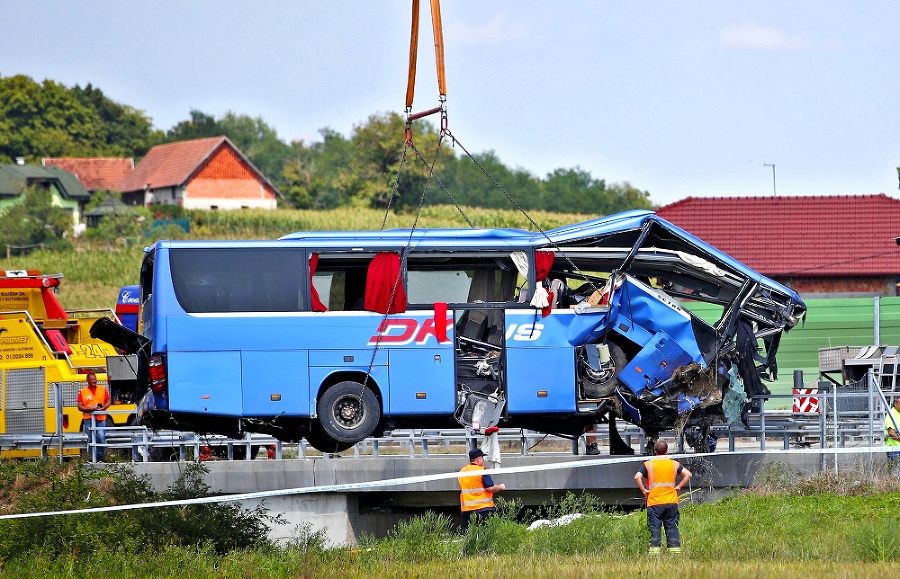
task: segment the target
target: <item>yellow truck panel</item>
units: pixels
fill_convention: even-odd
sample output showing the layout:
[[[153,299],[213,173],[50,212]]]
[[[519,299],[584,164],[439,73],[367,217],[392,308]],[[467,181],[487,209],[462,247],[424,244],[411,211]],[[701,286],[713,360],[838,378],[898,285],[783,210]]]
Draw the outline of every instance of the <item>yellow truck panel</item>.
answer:
[[[107,387],[114,401],[109,410],[127,410],[127,414],[110,414],[111,421],[120,426],[133,418],[135,408],[133,391],[108,386],[106,371],[106,357],[118,354],[110,344],[90,337],[90,329],[97,320],[106,317],[117,320],[113,310],[64,311],[53,293],[62,276],[44,276],[34,271],[0,271],[0,435],[57,433],[56,386],[61,389],[63,413],[62,432],[76,432],[81,429],[82,413],[77,410],[77,394],[85,385],[85,371],[92,370],[97,374],[98,382]],[[28,455],[28,451],[3,450],[2,457]]]

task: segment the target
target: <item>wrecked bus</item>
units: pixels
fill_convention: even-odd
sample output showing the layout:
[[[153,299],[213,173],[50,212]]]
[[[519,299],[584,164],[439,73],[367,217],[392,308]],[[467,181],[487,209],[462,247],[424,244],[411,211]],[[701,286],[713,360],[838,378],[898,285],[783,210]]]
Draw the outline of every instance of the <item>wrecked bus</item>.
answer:
[[[806,307],[797,293],[759,274],[649,211],[631,211],[545,232],[504,229],[442,229],[295,233],[273,241],[160,241],[147,250],[141,269],[139,325],[146,346],[139,357],[139,380],[146,392],[139,406],[140,419],[151,426],[238,435],[246,431],[265,432],[290,442],[304,437],[319,450],[335,452],[392,428],[441,428],[461,424],[479,431],[497,424],[575,437],[596,424],[624,420],[642,427],[650,439],[674,428],[697,450],[709,449],[708,429],[713,423],[745,421],[753,396],[769,393],[761,379],[774,376],[779,338],[802,318]],[[708,324],[684,307],[685,300],[707,302],[721,309],[719,320]],[[618,438],[612,452],[631,452]]]

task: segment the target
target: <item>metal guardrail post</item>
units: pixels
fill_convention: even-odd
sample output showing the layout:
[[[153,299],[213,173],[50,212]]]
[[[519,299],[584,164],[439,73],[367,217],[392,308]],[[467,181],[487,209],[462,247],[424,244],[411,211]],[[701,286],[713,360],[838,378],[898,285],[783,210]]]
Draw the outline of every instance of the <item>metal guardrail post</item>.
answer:
[[[761,397],[757,398],[760,403],[760,450],[766,450],[766,440],[765,442],[766,435],[765,404],[765,399]]]
[[[837,388],[833,388],[833,412],[834,434],[834,447],[838,448],[838,420],[839,416]],[[835,476],[838,474],[838,461],[837,452],[833,453],[834,459]]]
[[[97,459],[96,423],[96,419],[93,413],[92,413],[90,418],[91,428],[90,436],[88,442],[90,450],[91,462],[96,463]]]
[[[822,392],[822,388],[819,388],[819,393],[820,395],[818,399],[819,417],[820,449],[824,449],[827,448],[827,433],[826,429],[827,425],[827,392]],[[824,473],[826,466],[826,457],[825,453],[821,453],[821,469]]]
[[[64,446],[63,431],[63,422],[64,416],[62,400],[62,390],[58,382],[54,382],[54,396],[56,415],[56,429],[55,429],[59,442],[59,464],[63,463]]]
[[[873,372],[870,369],[867,373],[868,399],[868,446],[874,446],[875,442],[874,427],[874,394],[875,380]],[[874,455],[870,451],[869,456],[869,474],[871,477],[874,473]]]

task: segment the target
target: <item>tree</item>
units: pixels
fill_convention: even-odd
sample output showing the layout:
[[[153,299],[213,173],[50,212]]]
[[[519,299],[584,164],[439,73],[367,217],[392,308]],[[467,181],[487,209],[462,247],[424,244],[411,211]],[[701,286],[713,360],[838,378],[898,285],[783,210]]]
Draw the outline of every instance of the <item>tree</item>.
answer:
[[[349,165],[352,147],[349,141],[336,131],[329,128],[320,129],[323,141],[306,146],[302,141],[296,141],[291,144],[291,154],[282,172],[282,179],[285,184],[282,191],[290,203],[299,208],[330,209],[349,204],[351,199],[338,188],[338,174],[342,168]]]
[[[649,192],[640,190],[634,187],[627,181],[613,184],[608,187],[608,192],[612,195],[615,202],[614,212],[622,211],[630,209],[654,209],[655,205],[649,199]]]
[[[403,159],[405,120],[397,113],[390,112],[383,115],[372,115],[365,124],[355,126],[351,140],[352,148],[349,166],[342,168],[338,175],[339,186],[349,195],[353,203],[376,208],[386,208],[389,204],[399,209],[414,207],[418,205],[425,188],[432,161],[438,169],[443,160],[452,154],[444,148],[437,150],[438,133],[430,123],[420,120],[413,124],[413,142],[423,156],[419,157],[411,148],[407,153],[407,158]]]
[[[579,167],[567,169],[559,168],[548,174],[544,182],[544,206],[547,210],[561,212],[582,213],[606,215],[610,213],[611,203],[603,180],[594,178],[589,171],[585,171]]]
[[[77,85],[73,88],[73,94],[80,102],[96,111],[103,125],[102,137],[106,153],[115,156],[123,156],[142,157],[153,146],[162,142],[164,138],[164,133],[153,128],[151,119],[142,111],[117,103],[106,97],[100,89],[88,84],[84,89]]]
[[[53,205],[52,194],[48,188],[30,186],[25,190],[23,202],[12,206],[0,217],[0,243],[7,245],[29,245],[44,244],[53,247],[63,247],[69,244],[64,240],[73,228],[72,215],[66,209]]]
[[[443,170],[439,174],[456,202],[461,205],[505,209],[516,209],[503,190],[524,210],[541,209],[541,198],[540,179],[523,168],[510,169],[502,162],[494,151],[473,154],[471,159],[465,156],[455,157],[445,162]],[[451,202],[444,194],[443,199],[436,200],[439,204]]]
[[[23,157],[33,163],[44,157],[138,156],[142,154],[161,137],[161,133],[152,130],[149,118],[140,111],[116,103],[104,96],[100,90],[91,87],[70,89],[51,80],[46,80],[39,84],[24,74],[0,79],[0,163],[12,163],[16,157]]]

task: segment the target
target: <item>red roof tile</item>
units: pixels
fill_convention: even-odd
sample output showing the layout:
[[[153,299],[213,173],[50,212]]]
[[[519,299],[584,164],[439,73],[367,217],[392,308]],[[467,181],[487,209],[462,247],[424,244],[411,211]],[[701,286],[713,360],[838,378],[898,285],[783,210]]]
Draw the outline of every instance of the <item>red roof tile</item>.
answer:
[[[153,147],[139,163],[136,168],[117,185],[117,189],[122,192],[140,191],[146,187],[153,188],[178,186],[184,184],[208,157],[223,143],[230,142],[224,137],[212,137],[203,139],[176,142]]]
[[[132,158],[43,158],[43,165],[58,167],[76,175],[85,188],[90,191],[105,190],[114,190],[119,182],[130,172],[134,169],[134,163]]]
[[[883,275],[900,274],[900,249],[893,238],[900,237],[900,200],[881,195],[832,196],[699,198],[689,197],[656,210],[658,215],[767,276],[824,276]]]
[[[117,184],[116,189],[121,192],[133,192],[164,187],[174,187],[184,185],[201,171],[213,157],[217,157],[221,147],[227,147],[236,159],[247,167],[252,174],[273,190],[277,196],[282,194],[267,177],[259,171],[241,151],[226,137],[221,136],[158,145],[152,148],[132,172]]]

